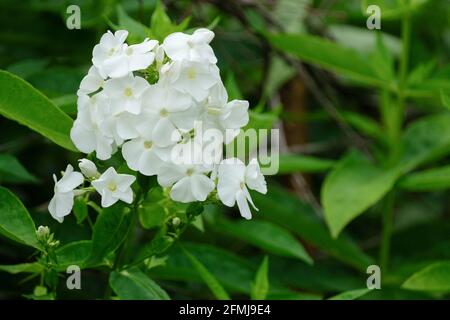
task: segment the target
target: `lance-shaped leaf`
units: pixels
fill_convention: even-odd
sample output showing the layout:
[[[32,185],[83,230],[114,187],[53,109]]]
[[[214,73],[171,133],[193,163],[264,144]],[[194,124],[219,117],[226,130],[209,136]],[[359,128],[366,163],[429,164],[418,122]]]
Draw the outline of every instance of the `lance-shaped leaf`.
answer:
[[[0,70],[0,114],[23,125],[24,125],[37,132],[61,146],[72,151],[77,151],[69,136],[73,121],[72,119],[57,107],[44,95],[22,79],[10,73]]]
[[[415,273],[403,283],[403,288],[412,290],[427,291],[450,292],[450,261],[445,261],[432,264],[419,271]]]
[[[371,290],[367,288],[362,288],[364,289],[359,289],[343,292],[334,296],[331,297],[327,300],[354,300],[359,298],[363,296],[369,292]]]
[[[400,167],[403,172],[407,172],[429,161],[435,160],[444,156],[450,154],[450,114],[446,113],[442,113],[425,117],[414,122],[406,129],[402,137],[402,148],[403,152],[400,161]]]
[[[156,283],[140,270],[137,267],[132,268],[120,271],[115,271],[110,274],[109,281],[110,286],[119,297],[124,300],[168,300],[170,299],[167,293]]]
[[[100,262],[108,254],[116,250],[125,239],[129,229],[132,218],[132,212],[122,204],[119,203],[102,210],[97,219],[94,226],[92,240],[92,251],[90,257],[86,263],[93,264]]]
[[[35,183],[38,181],[36,177],[30,173],[29,173],[27,169],[23,167],[21,163],[13,156],[8,154],[0,154],[0,183],[6,182],[13,183]]]
[[[277,225],[267,221],[251,220],[253,221],[242,221],[232,222],[224,219],[220,219],[212,224],[211,227],[222,233],[241,240],[260,248],[270,253],[287,257],[299,259],[309,264],[313,263],[312,259],[308,254],[300,242],[287,230]]]
[[[328,40],[315,36],[303,34],[265,34],[271,44],[280,50],[295,56],[304,61],[348,77],[364,84],[384,87],[386,85],[378,76],[373,69],[371,65],[370,60],[363,56],[353,49],[347,48]]]
[[[184,249],[182,249],[190,261],[192,265],[202,279],[217,299],[222,300],[231,300],[228,294],[217,279],[215,277],[196,257]]]
[[[251,292],[251,296],[252,300],[265,300],[269,291],[269,282],[268,278],[269,264],[268,258],[269,257],[265,256],[256,274],[254,282],[252,283]]]
[[[382,198],[393,186],[399,174],[399,170],[395,169],[387,170],[376,167],[357,151],[352,151],[347,155],[337,164],[335,168],[326,178],[321,191],[321,198],[327,223],[333,237],[337,237],[344,227],[355,218]]]
[[[9,238],[20,243],[40,249],[40,247],[36,235],[36,228],[32,219],[27,210],[22,203],[12,192],[5,188],[0,187],[0,233]]]

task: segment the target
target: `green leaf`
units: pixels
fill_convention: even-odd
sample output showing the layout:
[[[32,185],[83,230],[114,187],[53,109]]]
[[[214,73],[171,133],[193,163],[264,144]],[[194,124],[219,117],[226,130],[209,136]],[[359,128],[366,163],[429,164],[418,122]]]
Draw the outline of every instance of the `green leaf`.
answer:
[[[92,249],[92,241],[88,240],[81,240],[79,241],[71,242],[61,247],[56,250],[56,255],[58,266],[58,271],[65,271],[69,265],[77,265],[83,268],[89,266],[85,263],[90,256]]]
[[[220,219],[213,222],[214,226],[218,231],[251,244],[264,250],[270,253],[287,257],[299,259],[309,264],[313,263],[311,258],[298,240],[293,237],[287,230],[272,223],[267,221],[260,221],[256,220],[231,222],[224,219]]]
[[[271,129],[276,121],[278,120],[278,114],[271,112],[261,113],[250,110],[249,113],[249,122],[246,128],[263,129]]]
[[[197,258],[184,249],[184,252],[192,264],[192,265],[205,283],[217,299],[222,300],[231,300],[228,294],[219,282]]]
[[[305,20],[309,14],[308,9],[313,5],[311,0],[281,0],[274,3],[274,8],[272,13],[272,17],[276,19],[277,23],[283,26],[283,29],[292,32],[304,32],[306,27],[305,24]]]
[[[410,14],[428,1],[429,0],[413,0],[403,1],[381,0],[362,0],[361,3],[361,8],[364,15],[372,14],[367,12],[367,8],[371,5],[375,5],[379,7],[381,12],[381,19],[399,19],[406,14]]]
[[[161,42],[163,41],[165,37],[172,33],[176,32],[180,32],[186,29],[190,21],[190,17],[185,19],[178,25],[174,24],[166,13],[163,5],[162,1],[158,0],[156,6],[155,10],[151,18],[151,34],[153,38]]]
[[[313,173],[318,172],[322,172],[327,171],[333,167],[335,163],[333,160],[323,159],[318,158],[310,156],[297,155],[289,154],[284,154],[279,156],[279,167],[278,174],[284,174],[298,172]]]
[[[450,165],[442,167],[436,168],[410,174],[406,176],[399,180],[398,185],[400,188],[411,191],[433,191],[444,190],[450,188]]]
[[[256,193],[252,193],[252,197],[256,205],[260,210],[259,214],[261,218],[267,219],[289,230],[302,239],[343,262],[360,270],[365,270],[367,266],[373,263],[372,259],[361,251],[355,243],[343,234],[337,239],[333,239],[326,228],[318,218],[310,206],[302,202],[296,197],[277,185],[272,183],[266,195]]]
[[[229,251],[209,245],[184,242],[183,246],[190,254],[195,256],[223,286],[230,292],[235,292],[248,295],[255,272],[255,268],[246,260]],[[169,257],[164,267],[157,267],[150,270],[151,276],[156,278],[190,282],[194,281],[198,282],[203,280],[198,272],[193,267],[192,263],[180,246],[173,246],[167,253]]]
[[[385,46],[389,53],[395,56],[399,56],[401,49],[401,40],[397,37],[379,30],[368,30],[365,25],[357,26],[345,24],[333,24],[328,26],[327,31],[332,39],[341,45],[365,54],[375,53],[379,45],[377,38],[380,38]]]
[[[170,300],[170,298],[166,292],[156,283],[140,270],[135,267],[126,270],[118,271],[114,271],[110,274],[109,281],[110,286],[119,297],[120,299],[127,300]]]
[[[441,91],[450,92],[450,66],[446,65],[435,71],[437,62],[434,59],[418,66],[413,70],[408,78],[408,87],[405,93],[408,97],[429,98],[435,100],[438,105],[440,100],[442,100]]]
[[[5,188],[0,187],[0,233],[9,238],[20,243],[40,249],[41,247],[36,236],[36,228],[32,219],[27,210],[21,202],[12,192]]]
[[[87,204],[85,200],[81,198],[75,198],[74,201],[73,209],[72,210],[76,218],[78,224],[81,224],[88,215],[88,209]]]
[[[432,264],[419,271],[415,273],[403,283],[402,287],[406,289],[412,290],[423,291],[429,291],[450,292],[450,261],[445,261]]]
[[[250,289],[256,273],[257,267],[254,263],[227,250],[209,245],[197,243],[184,243],[183,246],[192,255],[196,257],[230,294],[235,293],[242,295],[250,295]],[[183,251],[180,246],[174,246],[166,252],[168,259],[163,267],[157,267],[153,268],[149,271],[152,278],[159,279],[197,283],[203,280],[197,271],[192,267],[192,263]],[[276,278],[271,279],[270,294],[293,292],[288,288],[291,288],[292,277],[288,277],[282,285]],[[282,259],[295,270],[301,269],[294,277],[303,275],[301,267],[312,268],[302,262],[293,261],[292,259]],[[302,288],[301,285],[296,288]]]
[[[71,118],[54,105],[50,100],[24,80],[16,76],[5,71],[0,71],[0,114],[21,124],[26,126],[51,140],[57,144],[71,151],[77,151],[70,138],[70,131],[73,122]]]
[[[4,271],[10,273],[10,274],[27,273],[38,273],[44,270],[44,266],[37,262],[32,262],[34,263],[25,263],[13,265],[0,265],[0,271]]]
[[[448,109],[450,109],[450,94],[447,93],[443,90],[441,90],[441,99],[443,106],[447,108]]]
[[[143,228],[148,229],[157,228],[155,227],[161,226],[164,222],[166,218],[166,214],[162,205],[158,203],[150,202],[144,202],[138,211],[139,215],[139,220]]]
[[[265,256],[256,274],[254,282],[252,283],[251,292],[251,299],[254,300],[265,300],[267,296],[269,289],[269,284],[268,275],[269,263],[268,258],[269,257]]]
[[[164,252],[173,245],[174,241],[172,237],[166,235],[165,231],[162,227],[160,230],[151,241],[144,245],[138,252],[138,253],[134,259],[132,264],[136,264],[141,262],[148,258],[160,253]]]
[[[54,104],[66,114],[75,116],[77,113],[77,95],[75,94],[67,94],[51,99],[51,100]]]
[[[368,85],[374,85],[383,87],[386,84],[378,78],[371,65],[369,60],[355,51],[349,48],[343,47],[331,41],[315,36],[303,34],[265,34],[272,45],[285,52],[293,55],[306,62],[317,65],[326,69],[351,78],[352,79]]]
[[[440,114],[436,114],[419,119],[406,128],[402,138],[402,148],[403,152],[400,161],[400,168],[403,172],[407,172],[429,161],[438,159],[449,154],[450,152],[450,114],[446,113],[442,113]]]
[[[236,81],[234,74],[231,72],[229,72],[225,82],[225,86],[228,94],[228,100],[241,99],[243,98],[242,94]]]
[[[199,215],[195,217],[191,223],[192,226],[201,232],[203,232],[205,231],[204,226],[203,219],[201,215]]]
[[[377,167],[370,163],[363,155],[356,151],[352,151],[341,160],[330,174],[326,178],[321,191],[321,199],[324,209],[325,218],[331,232],[332,236],[336,238],[345,226],[351,221],[382,198],[393,186],[399,174],[398,170],[385,170]]]
[[[44,59],[28,59],[26,60],[21,60],[21,61],[9,66],[7,69],[7,71],[16,75],[21,78],[26,79],[33,75],[42,71],[45,69],[49,62],[48,60]]]
[[[362,133],[384,144],[386,143],[386,139],[384,133],[380,127],[377,122],[370,118],[359,113],[347,111],[341,113],[342,118],[350,125]]]
[[[128,31],[129,35],[127,40],[130,43],[137,43],[142,41],[149,36],[150,29],[145,26],[128,15],[123,8],[119,5],[117,5],[118,27],[120,29],[124,29]]]
[[[364,289],[358,289],[345,292],[343,292],[334,296],[331,297],[327,300],[355,300],[363,296],[369,292],[371,290],[367,288],[362,288]]]
[[[3,183],[7,182],[8,183],[35,183],[39,180],[36,177],[27,171],[14,156],[7,154],[0,154],[0,182]]]
[[[393,86],[395,85],[394,80],[395,80],[394,59],[390,51],[385,47],[384,40],[380,33],[376,32],[376,48],[374,52],[372,52],[371,57],[372,67],[375,73],[379,78],[384,80]]]
[[[132,219],[132,212],[122,204],[118,203],[110,207],[103,209],[101,214],[99,214],[94,226],[92,240],[92,251],[88,261],[89,264],[93,264],[101,261],[108,254],[116,250],[125,239],[129,229]]]

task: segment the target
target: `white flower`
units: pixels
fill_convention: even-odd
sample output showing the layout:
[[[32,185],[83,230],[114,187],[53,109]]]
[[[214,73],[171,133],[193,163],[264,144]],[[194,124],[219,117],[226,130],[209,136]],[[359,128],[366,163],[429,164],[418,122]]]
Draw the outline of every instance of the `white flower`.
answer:
[[[77,118],[74,123],[70,133],[70,136],[77,149],[85,153],[90,153],[96,150],[96,155],[98,159],[105,160],[111,157],[114,149],[114,138],[110,135],[104,135],[108,125],[103,124],[109,113],[109,102],[101,92],[92,97],[85,95],[79,96],[77,104],[78,108]]]
[[[154,62],[155,55],[152,51],[156,46],[158,42],[154,40],[145,39],[141,44],[129,45],[124,43],[128,35],[128,31],[124,30],[118,30],[113,34],[109,31],[102,36],[100,43],[95,46],[93,50],[93,56],[92,61],[94,65],[99,71],[100,75],[104,78],[108,77],[115,78],[123,77],[129,74],[130,72],[145,69]]]
[[[210,87],[211,88],[220,81],[220,76],[219,71],[216,65],[207,63],[183,61],[175,61],[170,64],[162,74],[163,81],[168,81],[176,89],[182,92],[190,94],[197,102],[203,101],[208,96]],[[164,79],[165,75],[168,79]]]
[[[212,49],[209,44],[214,37],[214,33],[206,28],[197,29],[192,35],[179,32],[173,33],[166,37],[163,43],[163,47],[168,57],[174,61],[179,61],[184,60],[200,62],[208,62],[213,64],[217,63],[217,60]]]
[[[54,190],[54,195],[49,204],[48,209],[52,217],[61,223],[64,219],[71,211],[73,206],[74,200],[74,189],[83,183],[83,177],[81,173],[73,171],[73,167],[69,164],[63,174],[62,178],[58,181],[56,175],[52,175],[55,183]]]
[[[155,58],[155,53],[151,51],[157,47],[158,41],[154,40],[145,39],[142,43],[133,45],[124,44],[123,51],[126,59],[125,60],[127,64],[127,68],[129,72],[145,69],[152,64]]]
[[[160,45],[156,45],[154,49],[155,55],[155,60],[159,66],[161,66],[164,60],[165,55],[163,47]]]
[[[248,124],[249,118],[248,110],[249,106],[248,101],[240,100],[233,100],[228,103],[228,96],[225,88],[222,82],[220,81],[211,88],[208,98],[203,105],[203,109],[201,117],[204,124],[205,129],[213,128],[221,130],[221,131],[224,136],[225,143],[229,143],[239,132],[239,129]],[[227,129],[230,134],[225,135]]]
[[[138,171],[147,176],[151,176],[157,174],[161,165],[167,160],[169,151],[168,147],[160,147],[156,142],[154,138],[154,129],[155,123],[159,120],[154,116],[145,115],[141,116],[142,120],[135,128],[140,136],[124,143],[122,147],[122,154],[127,163],[128,167],[133,170]]]
[[[83,159],[78,160],[79,164],[80,171],[81,171],[83,175],[87,178],[98,178],[100,175],[95,164],[91,161],[87,159],[83,158]]]
[[[220,116],[220,123],[225,133],[224,140],[225,144],[230,143],[239,133],[241,128],[247,125],[249,121],[249,116],[248,111],[249,105],[248,101],[242,100],[232,100],[225,105]]]
[[[196,201],[204,201],[215,186],[214,182],[208,177],[205,175],[211,171],[211,169],[202,165],[166,163],[160,167],[157,179],[159,184],[164,187],[172,186],[170,195],[173,200],[182,202],[184,203]]]
[[[104,93],[111,101],[111,108],[114,115],[118,115],[124,112],[128,112],[136,115],[141,112],[142,96],[145,91],[150,85],[144,78],[136,76],[129,75],[125,77],[107,80],[104,86]]]
[[[252,216],[248,203],[249,201],[255,210],[259,210],[254,205],[248,190],[248,188],[259,192],[265,194],[267,191],[266,183],[263,175],[261,174],[259,165],[256,159],[252,159],[247,167],[245,165],[242,161],[236,158],[230,158],[222,161],[218,169],[218,180],[217,189],[220,200],[227,206],[232,207],[237,203],[240,212],[243,217],[250,220]]]
[[[96,180],[92,181],[92,185],[102,197],[101,202],[102,207],[108,207],[120,200],[130,204],[133,200],[133,193],[131,188],[131,184],[136,180],[136,176],[125,174],[118,174],[114,168],[110,167]]]
[[[89,70],[87,75],[83,78],[80,84],[79,90],[77,91],[77,95],[86,95],[95,92],[104,86],[104,79],[100,74],[96,67],[95,66],[91,66]]]
[[[93,64],[99,71],[103,78],[109,77],[113,78],[126,76],[130,71],[128,67],[127,58],[124,53],[124,43],[128,35],[128,31],[124,30],[118,30],[113,34],[110,30],[101,37],[100,43],[95,46],[93,50],[93,56],[92,60]]]
[[[189,130],[193,128],[195,119],[197,114],[195,109],[191,108],[192,104],[192,100],[189,95],[180,92],[160,83],[151,86],[145,93],[143,99],[143,113],[147,113],[156,120],[153,127],[152,138],[161,147],[172,145],[176,143],[181,137],[177,129],[178,128]]]

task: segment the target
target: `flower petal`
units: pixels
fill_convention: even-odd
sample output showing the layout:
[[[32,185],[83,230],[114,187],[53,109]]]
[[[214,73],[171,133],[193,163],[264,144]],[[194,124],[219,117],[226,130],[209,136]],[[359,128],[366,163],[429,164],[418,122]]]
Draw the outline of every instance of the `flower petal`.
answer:
[[[248,204],[246,195],[244,191],[243,190],[239,190],[236,195],[236,200],[241,216],[248,220],[252,218],[252,215]]]
[[[214,189],[215,185],[213,181],[209,178],[207,176],[199,174],[195,174],[191,176],[190,181],[191,187],[191,191],[194,197],[197,201],[205,201],[210,192]]]

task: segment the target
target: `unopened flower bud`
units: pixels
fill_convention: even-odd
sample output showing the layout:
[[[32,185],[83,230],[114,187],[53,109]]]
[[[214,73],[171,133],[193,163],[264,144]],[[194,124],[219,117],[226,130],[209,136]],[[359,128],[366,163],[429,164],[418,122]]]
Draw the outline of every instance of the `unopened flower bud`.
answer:
[[[60,245],[60,241],[59,240],[55,240],[53,241],[52,241],[48,243],[49,247],[55,248],[59,246]]]
[[[84,158],[79,160],[79,167],[84,176],[88,178],[98,178],[100,174],[99,173],[97,169],[95,164],[91,161],[87,159]]]
[[[155,50],[155,61],[158,63],[162,63],[164,59],[164,51],[162,47],[163,46],[157,46],[157,48]]]
[[[46,226],[41,226],[43,225],[39,226],[36,232],[37,237],[40,241],[44,240],[49,236],[50,232],[49,228]]]
[[[175,227],[179,225],[181,221],[180,218],[176,217],[172,219],[172,223],[174,227],[175,225]]]
[[[38,297],[43,296],[45,296],[47,293],[47,288],[43,286],[36,286],[34,289],[33,294]]]

